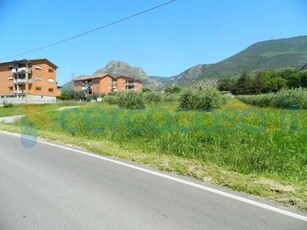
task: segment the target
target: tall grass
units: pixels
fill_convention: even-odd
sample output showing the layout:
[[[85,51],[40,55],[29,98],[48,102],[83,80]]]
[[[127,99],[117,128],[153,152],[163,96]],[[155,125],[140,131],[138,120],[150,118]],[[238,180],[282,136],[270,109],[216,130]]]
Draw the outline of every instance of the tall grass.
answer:
[[[257,106],[264,107],[269,107],[291,109],[307,109],[307,89],[300,88],[296,89],[282,90],[276,93],[263,94],[259,95],[238,96],[238,99],[246,103]]]
[[[126,148],[137,149],[145,152],[169,154],[185,158],[196,159],[203,162],[212,162],[222,167],[242,173],[252,173],[279,178],[289,181],[305,184],[307,183],[307,147],[305,143],[307,138],[307,114],[305,110],[282,110],[245,108],[240,102],[232,100],[233,108],[227,107],[209,112],[201,111],[177,111],[175,105],[163,106],[152,106],[142,110],[129,110],[103,104],[92,104],[84,108],[62,111],[54,111],[46,113],[39,118],[28,116],[28,120],[34,124],[39,129],[63,133],[88,139],[105,139],[116,143]]]

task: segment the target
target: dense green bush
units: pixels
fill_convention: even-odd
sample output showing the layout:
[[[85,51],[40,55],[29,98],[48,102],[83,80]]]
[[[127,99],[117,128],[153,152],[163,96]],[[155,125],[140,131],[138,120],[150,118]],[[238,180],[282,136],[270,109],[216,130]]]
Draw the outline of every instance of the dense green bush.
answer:
[[[13,106],[13,104],[11,103],[4,103],[3,106],[5,108],[12,108]]]
[[[277,108],[294,109],[307,109],[307,89],[299,88],[297,89],[282,90],[276,93],[262,94],[258,95],[238,96],[238,99],[246,103],[262,107],[268,107],[268,106]]]
[[[113,105],[118,103],[118,100],[117,95],[112,95],[108,94],[107,96],[103,97],[103,102],[105,102],[109,104],[109,105]]]
[[[167,93],[165,94],[164,94],[162,98],[163,102],[175,102],[179,101],[180,95],[178,94],[173,94]]]
[[[141,93],[136,92],[132,91],[127,92],[119,93],[117,97],[117,103],[120,108],[131,109],[143,109],[145,108],[144,99]]]
[[[143,94],[144,96],[144,98],[145,102],[152,103],[158,103],[162,101],[162,97],[161,93],[157,92],[147,92]]]
[[[64,91],[62,91],[61,96],[57,96],[57,99],[64,100],[84,100],[86,99],[85,95],[83,91],[66,90]]]
[[[226,100],[222,94],[217,90],[213,88],[204,88],[206,89],[195,91],[187,91],[180,97],[179,102],[180,102],[179,109],[184,110],[210,110],[214,108],[218,108],[225,104]]]

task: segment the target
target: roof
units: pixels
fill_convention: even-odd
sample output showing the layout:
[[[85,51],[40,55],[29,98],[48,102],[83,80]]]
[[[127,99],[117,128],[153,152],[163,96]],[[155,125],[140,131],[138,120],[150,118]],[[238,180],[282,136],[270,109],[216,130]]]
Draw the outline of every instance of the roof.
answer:
[[[113,77],[112,75],[108,74],[98,74],[96,75],[82,75],[74,79],[73,81],[79,81],[86,80],[95,79],[99,79],[99,78],[101,79],[107,76],[108,76],[116,80],[117,79],[122,77],[123,78],[124,78],[135,81],[135,80],[138,81],[143,82],[140,80],[129,77],[121,75],[117,77]]]
[[[129,77],[122,75],[121,75],[117,77],[117,79],[120,78],[124,78],[135,81],[138,81],[143,82],[141,80]]]
[[[84,75],[80,76],[73,80],[74,81],[88,80],[93,79],[99,79],[99,78],[101,79],[108,76],[114,79],[115,79],[114,77],[108,74],[99,74],[97,75],[88,75],[90,76]]]
[[[8,62],[1,62],[0,65],[14,64],[17,63],[24,63],[26,60],[28,63],[35,62],[45,61],[52,65],[56,68],[57,68],[59,67],[52,62],[46,58],[39,58],[37,59],[26,59],[16,60]]]

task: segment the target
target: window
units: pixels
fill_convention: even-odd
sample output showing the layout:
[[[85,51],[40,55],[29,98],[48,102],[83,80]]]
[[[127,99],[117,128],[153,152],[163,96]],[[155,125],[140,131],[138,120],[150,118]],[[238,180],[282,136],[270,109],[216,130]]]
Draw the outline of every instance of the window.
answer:
[[[48,72],[52,73],[53,71],[53,69],[48,69]]]
[[[42,77],[41,76],[37,76],[36,78],[35,76],[35,81],[41,81],[42,79]]]
[[[35,90],[37,91],[41,91],[42,89],[42,87],[36,87]]]
[[[48,90],[49,92],[53,92],[55,90],[53,88],[49,88]]]
[[[35,70],[41,70],[41,66],[35,66]]]
[[[10,76],[9,75],[8,80],[13,80],[13,78],[14,77]]]
[[[13,89],[13,87],[9,87],[9,91],[12,91]]]
[[[55,82],[54,79],[50,78],[49,77],[48,82],[53,83]]]

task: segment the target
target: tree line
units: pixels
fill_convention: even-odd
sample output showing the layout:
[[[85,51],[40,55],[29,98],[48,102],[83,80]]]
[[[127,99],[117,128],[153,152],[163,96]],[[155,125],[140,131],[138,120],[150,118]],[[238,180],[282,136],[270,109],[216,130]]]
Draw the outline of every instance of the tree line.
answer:
[[[218,89],[221,91],[229,91],[234,94],[239,95],[262,94],[264,93],[277,92],[282,89],[304,88],[307,88],[307,71],[303,72],[299,70],[287,69],[282,71],[270,70],[264,70],[256,72],[243,72],[239,79],[225,78],[218,81]]]

